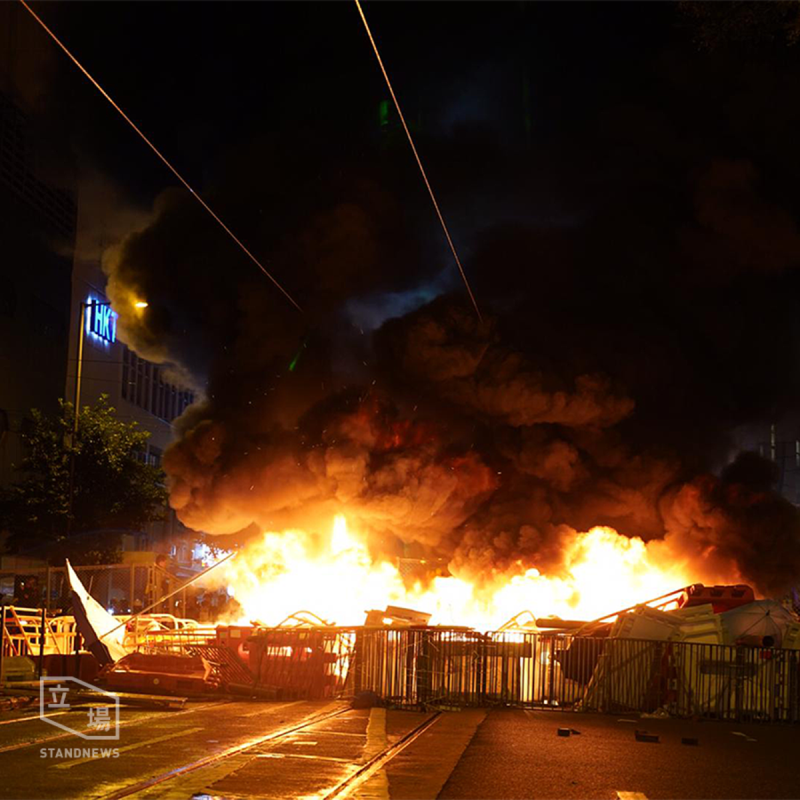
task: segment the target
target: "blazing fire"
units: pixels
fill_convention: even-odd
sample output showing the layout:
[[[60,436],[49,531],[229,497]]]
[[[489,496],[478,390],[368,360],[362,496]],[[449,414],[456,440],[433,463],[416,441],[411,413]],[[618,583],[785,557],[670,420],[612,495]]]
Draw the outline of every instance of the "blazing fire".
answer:
[[[564,550],[563,568],[559,576],[545,576],[536,569],[519,566],[516,572],[493,575],[479,585],[454,576],[438,576],[426,581],[404,579],[396,565],[386,560],[372,560],[365,537],[349,529],[344,516],[337,516],[329,536],[315,537],[301,531],[269,532],[243,550],[223,568],[220,578],[241,606],[239,623],[253,620],[275,626],[297,611],[310,611],[335,625],[363,625],[366,611],[396,605],[431,614],[430,625],[463,625],[485,630],[495,629],[520,612],[528,609],[537,617],[557,616],[566,619],[594,619],[698,581],[697,573],[670,552],[665,542],[648,542],[620,535],[609,527],[596,527],[584,533],[574,532]]]

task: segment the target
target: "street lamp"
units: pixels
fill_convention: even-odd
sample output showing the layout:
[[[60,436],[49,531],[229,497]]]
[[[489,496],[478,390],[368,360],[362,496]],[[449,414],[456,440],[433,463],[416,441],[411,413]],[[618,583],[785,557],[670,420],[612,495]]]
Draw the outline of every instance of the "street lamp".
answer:
[[[92,324],[94,333],[112,343],[116,340],[116,314],[111,310],[111,303],[92,300],[88,302],[80,302],[80,320],[77,335],[78,340],[77,344],[76,377],[74,395],[74,407],[73,436],[77,435],[78,421],[78,412],[80,404],[84,333],[88,322]],[[109,309],[101,312],[102,320],[98,325],[97,309]],[[87,319],[87,309],[91,309]]]
[[[67,535],[71,528],[74,497],[75,447],[77,440],[82,375],[84,334],[87,321],[87,309],[92,309],[90,318],[94,324],[96,316],[96,309],[109,309],[109,313],[103,312],[105,323],[104,327],[108,334],[105,338],[113,342],[116,337],[116,322],[114,313],[110,311],[111,307],[111,302],[101,302],[93,301],[80,303],[80,319],[77,334],[77,351],[73,417],[72,444],[70,455],[68,502]]]

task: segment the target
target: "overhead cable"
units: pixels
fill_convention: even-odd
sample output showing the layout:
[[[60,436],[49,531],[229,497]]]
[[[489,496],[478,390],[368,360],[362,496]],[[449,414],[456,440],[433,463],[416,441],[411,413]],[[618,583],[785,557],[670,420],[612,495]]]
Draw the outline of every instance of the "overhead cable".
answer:
[[[474,295],[461,263],[448,229],[416,148],[414,142],[380,55],[375,41],[364,14],[359,0],[354,0],[363,23],[382,73],[404,129],[439,220],[460,274],[478,318],[483,320]]]
[[[117,111],[183,185],[251,260],[270,280],[291,303],[296,309],[302,313],[302,308],[264,266],[259,260],[231,230],[193,188],[188,182],[155,146],[93,77],[36,13],[31,9],[26,0],[18,0],[24,7],[86,77]]]

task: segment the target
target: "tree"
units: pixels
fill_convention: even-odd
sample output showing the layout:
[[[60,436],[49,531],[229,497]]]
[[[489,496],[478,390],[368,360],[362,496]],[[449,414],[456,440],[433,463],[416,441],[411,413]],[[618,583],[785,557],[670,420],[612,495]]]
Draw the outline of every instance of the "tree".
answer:
[[[140,460],[137,456],[145,451],[149,432],[140,430],[136,422],[128,423],[119,420],[104,394],[94,406],[85,406],[80,410],[77,436],[73,442],[73,404],[60,400],[60,411],[54,417],[47,417],[34,409],[31,414],[31,424],[22,437],[28,454],[17,468],[26,478],[0,493],[0,529],[10,530],[9,545],[16,551],[46,547],[49,557],[67,555],[84,563],[116,560],[120,530],[140,530],[146,523],[163,517],[167,498],[163,471]],[[74,485],[71,511],[69,486],[70,465],[74,455]]]

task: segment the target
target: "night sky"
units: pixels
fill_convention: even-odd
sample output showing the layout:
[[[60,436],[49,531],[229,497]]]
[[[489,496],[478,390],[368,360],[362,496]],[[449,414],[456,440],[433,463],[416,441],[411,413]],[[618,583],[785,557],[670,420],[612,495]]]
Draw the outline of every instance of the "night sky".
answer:
[[[174,505],[187,525],[218,533],[303,523],[343,507],[389,549],[393,541],[445,556],[466,573],[506,568],[520,560],[556,569],[562,531],[604,523],[646,538],[672,536],[679,548],[735,563],[740,574],[764,590],[782,586],[800,567],[800,529],[796,509],[770,491],[771,466],[749,457],[730,465],[736,428],[784,419],[800,397],[797,330],[800,251],[797,199],[800,49],[793,42],[794,4],[713,4],[687,7],[669,3],[367,3],[364,7],[486,320],[476,322],[393,109],[382,127],[379,107],[389,97],[354,5],[299,3],[78,3],[36,6],[86,66],[257,254],[307,312],[300,316],[212,223],[77,71],[58,55],[40,108],[52,131],[66,132],[79,166],[120,187],[121,204],[153,212],[148,226],[120,241],[104,260],[124,337],[144,356],[181,365],[208,395],[179,422],[179,440],[165,457]],[[134,295],[151,302],[146,315],[132,313]]]
[[[44,2],[38,5],[42,16],[159,147],[195,182],[207,183],[230,151],[263,132],[281,129],[295,134],[307,127],[356,149],[374,144],[379,102],[388,96],[354,5],[342,2],[316,3],[176,3],[73,3],[68,11]],[[530,146],[542,146],[578,136],[606,106],[645,96],[655,77],[657,52],[677,38],[673,4],[371,3],[365,9],[407,115],[431,136],[448,137],[461,125],[487,129],[504,149],[526,144],[522,97],[525,79],[530,91]],[[74,130],[75,145],[83,155],[123,182],[136,197],[146,200],[170,182],[161,169],[80,74],[59,55],[50,104]]]

